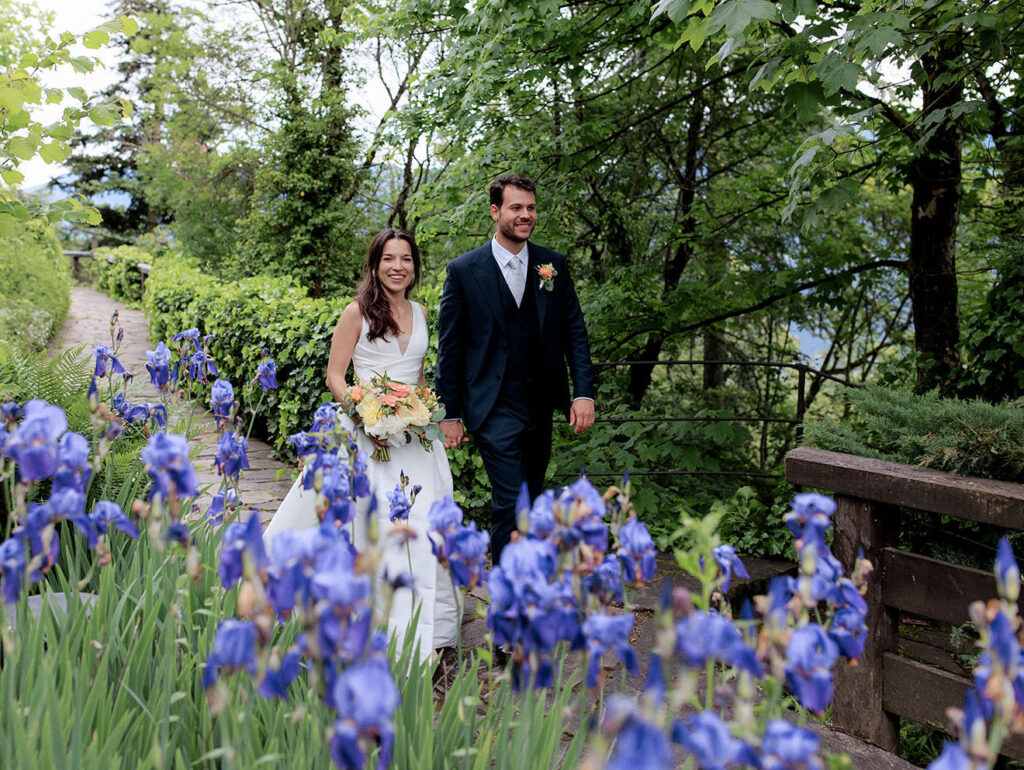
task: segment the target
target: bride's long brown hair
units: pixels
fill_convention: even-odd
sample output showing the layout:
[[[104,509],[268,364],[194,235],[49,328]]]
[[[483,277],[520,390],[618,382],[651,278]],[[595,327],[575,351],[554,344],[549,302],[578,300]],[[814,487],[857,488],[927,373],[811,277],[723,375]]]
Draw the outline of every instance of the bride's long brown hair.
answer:
[[[357,302],[362,315],[367,319],[369,327],[368,340],[372,340],[390,335],[396,339],[400,333],[400,327],[391,312],[391,306],[380,282],[379,269],[384,247],[389,240],[396,239],[404,240],[410,246],[414,267],[413,280],[406,289],[405,296],[409,295],[420,279],[421,269],[418,247],[410,234],[398,229],[390,228],[381,231],[371,240],[363,270],[365,276],[357,290]]]

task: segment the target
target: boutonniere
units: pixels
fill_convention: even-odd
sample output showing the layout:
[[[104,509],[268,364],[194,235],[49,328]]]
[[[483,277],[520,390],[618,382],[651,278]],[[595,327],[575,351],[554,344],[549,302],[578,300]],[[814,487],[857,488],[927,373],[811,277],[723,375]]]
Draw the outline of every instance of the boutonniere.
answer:
[[[554,278],[558,275],[552,263],[545,263],[547,264],[538,265],[536,269],[540,279],[539,288],[548,291],[553,291],[554,285]]]

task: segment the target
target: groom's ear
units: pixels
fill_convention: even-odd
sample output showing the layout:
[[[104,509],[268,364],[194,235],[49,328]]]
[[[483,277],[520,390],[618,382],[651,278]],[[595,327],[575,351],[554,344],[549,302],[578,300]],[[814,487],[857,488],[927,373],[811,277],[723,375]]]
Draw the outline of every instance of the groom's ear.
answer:
[[[499,206],[491,203],[490,210],[491,215],[493,221],[497,222],[499,215]]]

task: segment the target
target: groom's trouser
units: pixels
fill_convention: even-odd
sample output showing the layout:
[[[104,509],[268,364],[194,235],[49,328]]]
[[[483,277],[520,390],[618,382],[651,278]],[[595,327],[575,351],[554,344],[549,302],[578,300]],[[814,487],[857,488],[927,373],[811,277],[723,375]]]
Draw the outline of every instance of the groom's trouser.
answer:
[[[503,548],[508,542],[517,525],[516,505],[523,482],[527,483],[531,502],[541,493],[551,452],[552,412],[548,409],[524,410],[499,399],[485,421],[473,434],[491,484],[492,512],[490,535],[490,546],[493,564],[497,566]]]

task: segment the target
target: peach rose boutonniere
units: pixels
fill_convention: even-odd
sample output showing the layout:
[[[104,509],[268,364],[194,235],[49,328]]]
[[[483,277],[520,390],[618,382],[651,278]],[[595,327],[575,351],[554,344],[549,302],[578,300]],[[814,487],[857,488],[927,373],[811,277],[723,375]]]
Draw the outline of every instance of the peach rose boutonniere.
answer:
[[[558,274],[551,262],[546,264],[538,265],[536,269],[540,279],[539,288],[549,292],[554,290],[554,279]]]

